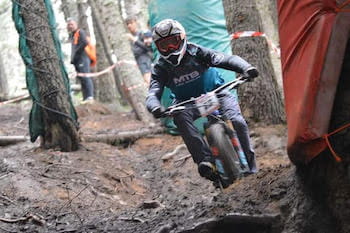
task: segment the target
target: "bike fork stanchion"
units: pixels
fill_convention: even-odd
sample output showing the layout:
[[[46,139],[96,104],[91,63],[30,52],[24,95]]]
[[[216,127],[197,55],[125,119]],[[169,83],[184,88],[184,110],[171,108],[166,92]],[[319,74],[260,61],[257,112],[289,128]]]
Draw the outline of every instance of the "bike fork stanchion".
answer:
[[[228,135],[229,135],[231,142],[238,155],[240,161],[241,167],[243,173],[246,172],[250,171],[248,162],[244,152],[238,139],[237,133],[236,132],[233,126],[231,121],[227,120],[226,119],[226,124],[229,125],[225,127]]]

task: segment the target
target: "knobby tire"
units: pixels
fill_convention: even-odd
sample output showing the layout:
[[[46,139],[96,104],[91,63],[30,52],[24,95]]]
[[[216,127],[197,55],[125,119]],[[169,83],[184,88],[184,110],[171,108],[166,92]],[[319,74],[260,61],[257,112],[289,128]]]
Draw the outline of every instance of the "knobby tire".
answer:
[[[216,147],[219,151],[219,155],[222,160],[224,169],[226,174],[231,180],[231,182],[232,182],[240,176],[240,164],[238,155],[234,148],[228,135],[227,135],[223,125],[219,123],[216,123],[211,125],[208,129],[208,133],[207,137],[211,137],[207,140],[211,142],[211,146]]]

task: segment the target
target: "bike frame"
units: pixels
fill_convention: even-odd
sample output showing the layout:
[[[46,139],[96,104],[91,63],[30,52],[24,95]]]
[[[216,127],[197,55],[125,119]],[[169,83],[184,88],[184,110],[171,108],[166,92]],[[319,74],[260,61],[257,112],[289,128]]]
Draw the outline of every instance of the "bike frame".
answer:
[[[222,124],[224,128],[226,134],[228,135],[233,147],[237,154],[238,158],[234,159],[239,161],[241,174],[249,170],[247,159],[243,151],[236,132],[233,126],[231,121],[227,120],[224,116],[219,113],[219,110],[216,110],[206,115],[201,115],[207,118],[208,122],[204,123],[204,129],[208,129],[211,125],[216,124]],[[207,95],[215,95],[215,96],[219,93],[224,90],[231,90],[248,81],[243,76],[239,76],[234,80],[229,82],[221,86],[206,94]],[[195,104],[198,99],[203,97],[201,95],[200,97],[192,98],[188,100],[178,103],[168,107],[165,112],[165,116],[171,116],[189,107],[184,106],[190,104]],[[218,155],[218,148],[213,147],[208,139],[207,130],[206,130],[206,138],[213,155],[214,155],[215,159],[219,158]],[[196,108],[199,109],[198,105],[196,105]],[[221,166],[218,163],[217,166]]]

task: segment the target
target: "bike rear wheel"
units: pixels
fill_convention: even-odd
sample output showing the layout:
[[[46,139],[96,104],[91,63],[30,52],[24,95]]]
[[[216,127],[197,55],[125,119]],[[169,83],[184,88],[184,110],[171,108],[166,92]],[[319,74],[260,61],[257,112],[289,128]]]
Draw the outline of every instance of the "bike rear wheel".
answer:
[[[226,133],[226,131],[223,125],[219,123],[214,123],[207,128],[206,135],[210,147],[218,149],[219,155],[219,159],[222,161],[224,170],[225,170],[225,175],[229,178],[231,183],[241,175],[240,163],[238,155],[233,146],[229,137]]]

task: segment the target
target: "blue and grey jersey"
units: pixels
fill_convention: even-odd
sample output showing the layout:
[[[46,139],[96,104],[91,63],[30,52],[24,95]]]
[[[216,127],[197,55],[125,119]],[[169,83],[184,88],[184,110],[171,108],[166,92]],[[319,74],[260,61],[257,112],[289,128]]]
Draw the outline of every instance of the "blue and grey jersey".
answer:
[[[216,88],[225,82],[215,67],[231,70],[240,73],[242,73],[251,66],[250,64],[240,57],[235,55],[227,55],[220,52],[197,45],[192,43],[188,43],[186,53],[178,66],[173,66],[161,57],[159,59],[153,67],[151,81],[146,102],[147,109],[150,111],[160,106],[160,100],[164,87],[168,87],[178,101],[182,101],[199,96]]]

